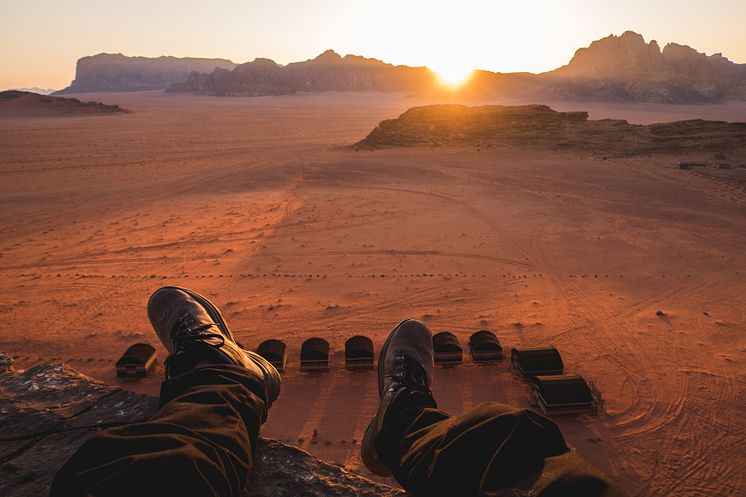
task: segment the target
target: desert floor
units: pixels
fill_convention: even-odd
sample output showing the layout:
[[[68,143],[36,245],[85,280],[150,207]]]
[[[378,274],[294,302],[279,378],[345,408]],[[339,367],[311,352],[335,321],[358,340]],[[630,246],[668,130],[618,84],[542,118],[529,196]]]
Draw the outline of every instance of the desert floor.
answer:
[[[744,169],[712,175],[675,168],[680,156],[613,159],[515,149],[485,150],[432,148],[358,152],[343,148],[364,137],[378,122],[424,102],[397,95],[325,94],[268,98],[215,98],[152,93],[84,95],[132,110],[128,115],[0,120],[0,349],[13,354],[20,369],[39,362],[62,361],[91,376],[129,389],[157,394],[165,353],[150,328],[144,308],[149,295],[161,285],[185,285],[209,296],[222,309],[240,341],[251,348],[270,336],[287,341],[289,358],[283,391],[262,433],[300,446],[324,459],[369,475],[358,458],[359,441],[377,402],[375,372],[345,372],[341,356],[345,339],[359,333],[371,336],[377,348],[399,320],[411,316],[426,321],[434,331],[453,330],[465,346],[469,334],[483,327],[495,331],[505,347],[557,345],[569,370],[595,382],[605,399],[602,414],[556,418],[572,446],[614,477],[633,496],[733,496],[746,494],[746,334],[746,258],[746,194],[738,185]],[[455,413],[486,400],[528,406],[527,387],[511,373],[507,362],[480,367],[468,359],[458,368],[436,370],[435,395],[444,411]],[[556,104],[558,110],[591,110],[591,118],[610,117],[645,123],[695,117],[746,121],[746,106],[585,105]],[[138,340],[157,345],[160,361],[148,380],[117,381],[113,364],[127,347]],[[298,355],[303,339],[324,336],[332,345],[332,372],[317,375],[300,373]]]

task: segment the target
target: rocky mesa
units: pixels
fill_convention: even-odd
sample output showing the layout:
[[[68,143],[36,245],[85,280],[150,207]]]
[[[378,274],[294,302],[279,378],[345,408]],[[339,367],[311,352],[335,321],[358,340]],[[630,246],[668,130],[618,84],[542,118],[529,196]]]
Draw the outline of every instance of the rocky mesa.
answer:
[[[624,120],[589,120],[587,112],[558,112],[545,105],[497,106],[432,105],[411,108],[397,118],[381,122],[366,138],[354,145],[358,149],[375,149],[408,146],[470,146],[478,147],[511,146],[533,149],[570,150],[617,156],[657,153],[726,153],[730,156],[746,157],[746,123],[731,123],[719,121],[692,120],[648,125],[632,124]]]
[[[84,57],[78,60],[75,79],[68,87],[54,94],[63,94],[92,92],[118,92],[154,90],[163,90],[175,83],[183,82],[192,72],[211,72],[216,69],[232,69],[236,65],[227,59],[181,58],[165,56],[155,58],[143,57],[130,57],[120,54],[101,54]]]
[[[0,92],[0,117],[48,117],[94,115],[125,113],[129,112],[117,105],[108,105],[97,102],[84,102],[75,98],[56,97],[15,90]]]

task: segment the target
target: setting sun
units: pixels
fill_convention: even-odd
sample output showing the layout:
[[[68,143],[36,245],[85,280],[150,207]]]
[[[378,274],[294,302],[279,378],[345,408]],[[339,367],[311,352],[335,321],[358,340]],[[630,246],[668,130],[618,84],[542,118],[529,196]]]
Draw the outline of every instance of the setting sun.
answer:
[[[431,67],[431,70],[435,72],[443,83],[447,86],[455,87],[464,84],[472,75],[475,69],[464,65],[455,64],[453,65],[448,65]]]

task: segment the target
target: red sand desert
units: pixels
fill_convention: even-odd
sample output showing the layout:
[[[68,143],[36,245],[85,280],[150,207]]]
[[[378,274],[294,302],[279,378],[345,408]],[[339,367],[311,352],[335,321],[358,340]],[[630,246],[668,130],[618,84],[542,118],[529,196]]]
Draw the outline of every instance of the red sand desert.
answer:
[[[185,285],[209,296],[223,311],[241,343],[252,348],[265,338],[281,338],[288,344],[289,358],[283,392],[262,433],[302,447],[322,458],[370,476],[358,458],[359,441],[377,402],[374,372],[346,372],[341,365],[344,340],[358,333],[370,336],[378,348],[397,321],[410,316],[426,321],[433,331],[452,330],[464,345],[472,331],[493,329],[505,347],[556,345],[569,369],[596,383],[605,401],[600,415],[555,418],[571,444],[636,496],[733,496],[746,494],[745,414],[746,352],[745,169],[688,172],[674,166],[688,157],[662,156],[601,159],[587,154],[516,149],[411,148],[356,152],[345,147],[365,137],[376,124],[424,102],[400,96],[334,93],[281,97],[241,98],[195,97],[154,92],[78,96],[124,107],[129,115],[0,119],[0,291],[0,349],[13,354],[18,368],[59,360],[93,377],[130,389],[157,394],[165,353],[150,328],[144,308],[149,295],[161,285]],[[436,370],[435,395],[444,410],[455,413],[486,400],[527,406],[527,387],[510,372],[508,361],[481,367],[467,359],[461,367]],[[557,110],[589,110],[592,118],[612,117],[647,123],[695,117],[746,121],[744,104],[710,106],[554,104]],[[128,346],[140,340],[157,346],[159,363],[146,380],[117,380],[113,364]],[[298,354],[303,339],[324,336],[332,345],[332,371],[325,374],[300,373]]]

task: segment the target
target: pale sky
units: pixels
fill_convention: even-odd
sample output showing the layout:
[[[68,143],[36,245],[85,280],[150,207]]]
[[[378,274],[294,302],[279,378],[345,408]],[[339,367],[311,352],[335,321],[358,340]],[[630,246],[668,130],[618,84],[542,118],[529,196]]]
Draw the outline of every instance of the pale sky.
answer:
[[[746,0],[506,0],[381,0],[367,1],[345,0],[182,0],[169,2],[162,0],[0,0],[0,88],[23,87],[62,88],[73,79],[76,59],[103,52],[150,56],[166,55],[228,58],[239,63],[266,56],[282,64],[312,58],[330,47],[342,55],[350,53],[378,58],[395,64],[426,65],[436,70],[455,71],[476,68],[505,72],[550,70],[567,63],[576,49],[604,36],[633,30],[663,46],[670,41],[686,44],[709,54],[720,52],[735,62],[746,63]]]

